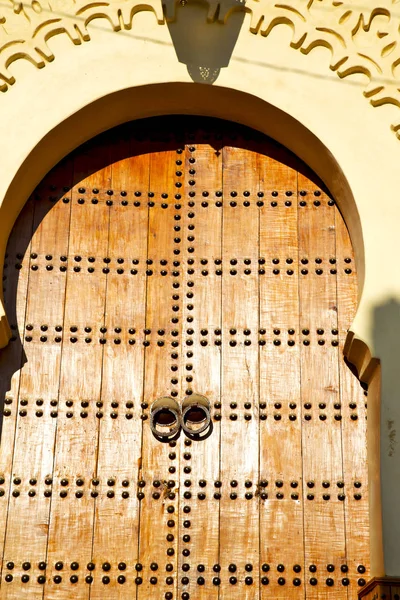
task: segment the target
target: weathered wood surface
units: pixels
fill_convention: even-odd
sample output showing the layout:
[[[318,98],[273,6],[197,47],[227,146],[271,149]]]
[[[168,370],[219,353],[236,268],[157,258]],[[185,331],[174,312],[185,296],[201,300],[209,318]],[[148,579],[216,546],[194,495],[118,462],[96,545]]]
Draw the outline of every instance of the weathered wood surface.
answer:
[[[153,152],[150,157],[149,185],[150,197],[147,256],[146,338],[149,343],[145,350],[144,389],[143,401],[149,405],[161,396],[170,396],[177,393],[176,372],[171,370],[171,363],[176,365],[176,360],[171,358],[173,351],[170,340],[176,337],[171,335],[172,330],[180,332],[181,325],[179,315],[175,316],[172,306],[180,306],[172,297],[175,292],[173,281],[180,283],[182,270],[173,266],[174,210],[173,205],[174,187],[177,153],[171,149],[163,153]],[[162,600],[167,592],[176,595],[177,582],[176,567],[178,551],[177,521],[179,506],[179,496],[176,491],[179,472],[179,452],[167,443],[162,443],[152,435],[148,417],[143,422],[141,469],[141,479],[147,483],[142,491],[145,496],[141,503],[140,516],[139,549],[140,562],[144,567],[144,582],[138,589],[138,599],[145,600],[150,597]],[[142,415],[147,417],[149,412],[146,408]],[[171,473],[169,468],[177,468],[176,472]],[[171,452],[178,457],[171,459]],[[176,278],[171,274],[176,270]],[[178,319],[175,324],[171,319]],[[165,270],[167,275],[160,274]],[[168,195],[162,199],[162,194]]]
[[[342,348],[357,305],[357,278],[350,239],[339,210],[302,163],[272,141],[236,126],[200,119],[173,118],[126,125],[84,145],[48,175],[25,206],[10,237],[4,288],[15,339],[0,355],[4,420],[0,458],[0,546],[2,555],[0,599],[47,598],[168,600],[243,599],[354,599],[369,576],[369,539],[366,434],[366,393],[343,359]],[[194,393],[209,398],[212,424],[202,439],[189,438],[182,430],[177,439],[157,440],[150,428],[151,404],[162,395],[181,401]]]
[[[259,573],[259,498],[255,495],[259,473],[259,429],[258,414],[259,376],[258,343],[244,344],[253,340],[259,326],[259,301],[257,268],[259,244],[259,211],[253,200],[249,207],[243,206],[244,191],[255,197],[258,185],[257,153],[247,152],[241,148],[225,147],[223,151],[223,177],[224,207],[222,237],[223,280],[222,293],[222,378],[221,383],[222,413],[221,440],[221,471],[222,491],[220,521],[220,541],[221,565],[224,583],[219,596],[225,600],[229,598],[259,599],[259,580],[254,575]],[[238,238],[242,240],[239,248],[237,242]],[[235,460],[229,459],[234,454]]]
[[[195,255],[189,251],[181,260],[183,275],[181,293],[186,296],[182,312],[182,330],[180,398],[184,398],[189,392],[200,393],[206,396],[218,413],[221,400],[221,347],[213,342],[222,335],[216,335],[222,326],[221,304],[222,278],[217,272],[221,258],[222,238],[222,210],[211,199],[211,193],[222,188],[222,153],[217,153],[207,142],[185,146],[185,173],[195,166],[195,190],[198,200],[190,215],[183,213],[180,235],[181,241],[178,247],[195,248]],[[218,600],[219,589],[212,581],[220,576],[218,569],[220,558],[219,536],[220,516],[220,500],[213,495],[222,491],[213,483],[221,480],[220,449],[221,421],[214,420],[212,434],[202,441],[194,441],[182,435],[180,442],[181,457],[180,482],[181,495],[187,495],[183,499],[179,523],[179,538],[182,542],[179,557],[180,573],[188,578],[188,583],[181,583],[181,591],[189,593],[201,600]],[[185,176],[184,191],[186,198],[192,190]],[[183,506],[190,507],[191,513],[183,513]],[[182,550],[190,551],[190,555],[184,556]],[[205,556],[204,546],[210,549]],[[184,522],[190,520],[190,529]],[[198,578],[203,581],[202,585],[198,585]],[[190,565],[190,571],[183,571]]]
[[[30,272],[25,314],[27,342],[31,336],[30,347],[31,355],[21,373],[19,392],[19,410],[13,456],[13,481],[21,480],[21,484],[15,485],[10,497],[9,514],[4,555],[6,562],[9,558],[16,563],[15,574],[29,576],[25,593],[33,598],[42,598],[42,592],[31,571],[39,576],[38,564],[46,553],[51,499],[43,494],[47,488],[45,480],[53,472],[53,456],[57,419],[54,414],[57,410],[61,360],[61,344],[53,339],[54,329],[47,325],[63,323],[66,286],[66,273],[58,271],[52,277],[48,276],[54,269],[53,258],[68,253],[68,236],[70,216],[69,205],[58,203],[50,210],[51,203],[47,194],[35,199],[33,221],[33,236],[30,246]],[[71,183],[72,169],[71,161],[66,161],[54,174],[55,178],[62,177],[67,184]],[[18,598],[20,593],[16,587],[8,586],[6,598]],[[26,561],[32,565],[26,572],[17,568]],[[30,463],[29,479],[25,477],[27,455]],[[27,528],[25,518],[29,514],[33,525]],[[28,562],[24,558],[27,546],[30,550]],[[42,308],[52,299],[44,316]],[[52,247],[51,255],[46,251],[46,247]],[[38,371],[38,365],[46,366]],[[48,183],[54,178],[50,176]]]
[[[337,302],[336,275],[331,272],[329,261],[335,257],[335,208],[328,205],[329,199],[325,194],[316,195],[311,189],[305,197],[306,205],[299,208],[299,260],[308,260],[306,266],[307,274],[300,273],[301,282],[299,287],[301,340],[301,398],[303,405],[312,405],[306,412],[310,419],[304,423],[302,430],[304,492],[305,560],[307,565],[315,565],[317,569],[314,578],[318,581],[317,585],[307,584],[307,598],[341,598],[346,593],[340,583],[340,568],[342,563],[346,563],[344,517],[343,503],[338,498],[338,482],[343,481],[341,423],[335,419],[339,397],[338,348],[331,345],[332,331],[337,328]],[[299,189],[304,190],[309,181],[299,175]],[[319,589],[320,583],[326,583],[324,593]],[[324,556],[325,562],[321,564],[320,556]]]
[[[109,208],[106,204],[104,195],[92,195],[92,189],[98,187],[103,190],[109,186],[111,170],[109,166],[97,173],[102,156],[109,163],[108,149],[103,147],[94,153],[89,144],[74,160],[74,176],[80,183],[72,187],[68,255],[64,263],[67,267],[67,280],[62,341],[62,349],[57,426],[53,474],[52,496],[47,555],[47,579],[43,597],[50,600],[55,597],[67,598],[70,594],[71,577],[78,580],[72,583],[75,597],[81,599],[89,598],[89,588],[85,581],[85,567],[91,561],[94,512],[94,498],[91,494],[91,482],[96,476],[96,461],[100,421],[96,416],[96,404],[100,399],[102,380],[103,345],[98,343],[100,333],[99,329],[104,326],[106,278],[102,270],[101,257],[107,257],[108,251]],[[95,262],[89,262],[89,257],[95,257]],[[91,197],[96,198],[97,204],[91,202]],[[92,274],[88,268],[96,269]],[[81,193],[88,191],[86,197]]]
[[[297,171],[271,157],[260,160],[260,189],[265,199],[260,211],[260,256],[265,262],[259,266],[265,273],[260,276],[260,326],[264,332],[259,337],[265,344],[260,347],[260,499],[260,540],[262,577],[261,598],[304,598],[304,574],[302,470],[300,375],[300,340],[298,252],[297,176]]]
[[[106,330],[102,369],[101,402],[104,415],[100,422],[96,470],[96,477],[100,480],[99,495],[95,501],[95,516],[93,538],[92,562],[98,566],[110,561],[110,556],[114,558],[108,586],[108,593],[116,599],[136,594],[135,565],[138,561],[139,501],[137,497],[137,488],[140,469],[142,428],[140,419],[143,388],[144,347],[141,343],[129,344],[129,339],[136,339],[128,331],[136,327],[142,332],[145,326],[145,274],[131,274],[132,260],[146,261],[147,237],[141,234],[147,229],[147,203],[138,207],[120,204],[121,195],[109,208],[108,256],[110,260],[106,288],[104,325]],[[112,157],[111,188],[123,191],[136,186],[143,196],[147,195],[149,155],[145,154],[131,157],[132,145],[128,138],[111,147]],[[96,576],[92,585],[90,599],[103,598],[104,586],[101,578]]]

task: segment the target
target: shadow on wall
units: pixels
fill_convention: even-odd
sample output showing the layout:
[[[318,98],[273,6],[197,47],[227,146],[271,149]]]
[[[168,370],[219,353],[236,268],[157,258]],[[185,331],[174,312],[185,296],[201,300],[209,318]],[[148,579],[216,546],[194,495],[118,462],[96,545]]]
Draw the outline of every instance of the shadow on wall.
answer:
[[[20,370],[27,361],[27,357],[23,348],[22,342],[14,324],[17,323],[16,308],[16,301],[7,312],[8,317],[13,325],[12,332],[12,337],[10,343],[0,351],[0,440],[2,440],[3,417],[7,417],[16,411],[16,401],[11,400],[8,393],[11,388],[11,380],[15,373]],[[16,293],[17,287],[19,271],[16,271],[13,280]]]
[[[388,575],[399,576],[400,572],[398,541],[400,537],[399,501],[400,495],[400,433],[398,429],[400,425],[400,389],[399,385],[400,365],[400,302],[393,298],[374,308],[373,316],[373,330],[374,354],[381,359],[382,371],[381,420],[381,457],[382,501],[385,567]]]
[[[221,69],[228,66],[242,26],[245,16],[244,8],[245,0],[224,0],[217,4],[207,3],[200,0],[182,0],[178,4],[173,0],[165,4],[167,22],[173,45],[179,62],[186,64],[189,75],[194,82],[212,84],[217,80]],[[218,21],[223,15],[227,15],[225,23]]]

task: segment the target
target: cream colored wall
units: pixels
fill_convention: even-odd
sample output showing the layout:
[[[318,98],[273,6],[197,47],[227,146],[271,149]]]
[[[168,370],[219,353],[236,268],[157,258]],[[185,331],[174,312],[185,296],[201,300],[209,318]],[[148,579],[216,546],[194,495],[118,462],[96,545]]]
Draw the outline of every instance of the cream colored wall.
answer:
[[[206,24],[206,10],[199,5],[179,7],[177,27],[159,24],[153,12],[140,12],[134,17],[132,29],[116,33],[105,19],[93,20],[88,29],[92,40],[75,46],[66,35],[53,36],[47,44],[55,58],[40,70],[26,60],[13,61],[9,69],[8,81],[17,80],[0,97],[0,199],[0,253],[4,253],[6,239],[16,215],[34,186],[59,159],[86,139],[107,128],[132,118],[172,112],[211,115],[238,121],[267,133],[293,150],[321,176],[337,199],[348,223],[357,253],[359,271],[364,274],[364,287],[357,315],[351,328],[359,339],[366,341],[373,355],[383,357],[382,427],[381,431],[385,564],[388,575],[400,575],[400,552],[397,542],[400,536],[397,500],[400,495],[400,464],[396,433],[400,420],[400,401],[397,383],[397,362],[400,355],[400,238],[397,234],[400,212],[397,196],[400,188],[400,142],[389,126],[397,123],[400,115],[398,106],[373,107],[365,97],[367,77],[360,73],[340,78],[329,66],[332,62],[326,39],[308,54],[293,48],[292,28],[284,24],[274,27],[268,37],[251,34],[250,29],[257,21],[254,16],[259,7],[271,6],[266,0],[257,4],[253,1],[253,14],[234,16],[232,35],[240,31],[229,65],[222,69],[214,85],[193,83],[185,64],[178,62],[176,51],[195,41],[201,57],[209,63],[213,55],[205,40],[220,37],[221,28],[231,26],[214,23]],[[350,357],[364,369],[364,378],[371,378],[370,357],[363,344],[356,341],[349,348]],[[377,480],[373,489],[377,535],[375,575],[382,574],[379,562],[379,484]],[[369,435],[371,466],[379,457],[378,437]],[[318,3],[325,11],[321,18],[332,24],[336,18],[330,3]],[[353,71],[366,70],[367,59],[353,60],[358,50],[351,46]],[[380,37],[375,35],[369,55],[376,56]],[[190,26],[181,22],[184,10],[190,10]],[[382,60],[382,76],[388,77],[386,63]],[[194,26],[199,19],[206,25],[200,31]],[[378,91],[372,98],[378,103],[384,94]],[[390,102],[396,100],[391,79]],[[334,56],[340,55],[335,37]],[[170,32],[178,37],[174,48]],[[304,8],[305,1],[291,2]],[[359,54],[368,55],[367,51],[360,47]],[[341,31],[335,20],[337,33]],[[363,36],[359,43],[367,43]]]

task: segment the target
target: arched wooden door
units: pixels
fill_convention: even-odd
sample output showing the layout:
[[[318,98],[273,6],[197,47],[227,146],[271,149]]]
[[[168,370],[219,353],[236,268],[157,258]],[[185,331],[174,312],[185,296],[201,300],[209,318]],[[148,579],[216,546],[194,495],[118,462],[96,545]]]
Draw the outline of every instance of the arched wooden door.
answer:
[[[233,124],[208,119],[176,117],[133,123],[108,132],[77,150],[50,173],[27,202],[10,237],[4,283],[7,308],[15,336],[0,358],[5,402],[0,464],[0,536],[3,557],[1,599],[185,599],[355,599],[369,572],[368,487],[366,457],[366,395],[341,355],[346,333],[355,312],[357,279],[348,231],[334,202],[299,160],[271,140]],[[195,392],[210,401],[211,424],[199,440],[181,432],[169,442],[155,437],[150,426],[151,403],[164,395],[180,404]]]

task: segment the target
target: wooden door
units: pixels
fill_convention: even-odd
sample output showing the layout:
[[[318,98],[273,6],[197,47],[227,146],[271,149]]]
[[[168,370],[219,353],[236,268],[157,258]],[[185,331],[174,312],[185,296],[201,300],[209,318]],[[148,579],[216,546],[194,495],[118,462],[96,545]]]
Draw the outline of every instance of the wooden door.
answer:
[[[346,227],[334,200],[302,162],[272,140],[237,125],[210,119],[175,117],[131,123],[110,131],[81,147],[52,170],[27,201],[10,237],[5,265],[4,294],[14,339],[0,355],[4,410],[0,465],[1,599],[75,599],[200,600],[355,599],[369,572],[368,486],[366,456],[366,393],[346,364],[341,350],[356,309],[357,279],[352,248]],[[196,435],[196,420],[181,415],[197,395],[203,396],[203,416],[211,415],[202,434]],[[155,425],[165,429],[174,420],[177,434],[164,437],[154,432]],[[162,397],[169,407],[156,418],[153,403]]]

